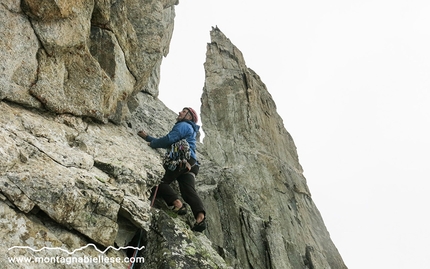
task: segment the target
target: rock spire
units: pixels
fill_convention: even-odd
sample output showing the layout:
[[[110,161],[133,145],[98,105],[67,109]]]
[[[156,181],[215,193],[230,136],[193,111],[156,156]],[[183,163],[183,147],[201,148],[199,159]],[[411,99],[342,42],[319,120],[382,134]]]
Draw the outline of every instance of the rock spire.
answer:
[[[282,120],[276,111],[276,105],[266,87],[257,74],[246,66],[244,58],[238,48],[217,28],[211,30],[211,41],[207,46],[205,69],[206,78],[203,90],[201,112],[205,134],[204,145],[209,158],[225,169],[229,176],[218,182],[218,187],[211,197],[217,197],[216,202],[219,206],[213,221],[216,225],[210,232],[214,241],[236,255],[243,268],[346,268],[324,225],[323,220],[313,201],[299,162],[295,145],[289,133],[284,128]]]

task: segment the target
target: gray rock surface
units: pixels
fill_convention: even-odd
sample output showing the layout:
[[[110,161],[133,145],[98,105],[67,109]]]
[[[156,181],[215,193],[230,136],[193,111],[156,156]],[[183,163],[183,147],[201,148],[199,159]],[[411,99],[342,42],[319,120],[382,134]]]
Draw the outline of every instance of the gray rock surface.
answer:
[[[211,43],[207,46],[206,77],[202,98],[201,116],[205,133],[204,144],[198,143],[198,157],[201,164],[197,187],[207,209],[208,228],[203,234],[190,231],[194,221],[192,214],[178,216],[171,212],[161,200],[152,208],[149,200],[150,189],[158,183],[164,171],[161,165],[162,150],[151,149],[136,133],[141,129],[156,137],[165,135],[173,125],[177,115],[157,99],[162,57],[168,54],[177,0],[71,1],[4,0],[0,7],[0,268],[101,268],[100,264],[78,262],[67,264],[57,259],[96,257],[123,261],[103,263],[102,268],[127,268],[130,251],[109,248],[114,247],[145,246],[137,255],[145,260],[134,268],[346,268],[326,229],[306,183],[293,141],[276,111],[276,106],[264,84],[255,72],[248,68],[240,51],[217,28],[211,31]],[[34,263],[36,257],[57,257],[56,263]],[[32,258],[33,262],[12,262],[11,258]]]
[[[203,91],[201,113],[205,133],[204,146],[208,157],[225,170],[217,178],[217,187],[210,190],[206,196],[206,203],[216,205],[210,215],[211,221],[215,227],[209,231],[209,238],[229,252],[234,253],[242,268],[346,268],[324,225],[323,220],[313,202],[299,163],[296,148],[291,137],[284,127],[282,120],[276,111],[276,105],[258,75],[246,66],[242,54],[218,28],[211,30],[211,43],[208,44],[205,65],[206,77]]]
[[[68,113],[80,116],[89,116],[105,123],[109,119],[118,123],[129,114],[126,105],[128,98],[140,91],[146,91],[155,96],[158,94],[157,85],[152,77],[159,77],[159,67],[162,57],[167,55],[173,28],[174,6],[178,1],[142,1],[132,0],[109,2],[100,0],[62,1],[7,0],[1,5],[0,20],[5,23],[0,24],[1,47],[6,49],[0,52],[0,69],[4,70],[0,76],[0,98],[31,107],[45,107],[57,113]]]

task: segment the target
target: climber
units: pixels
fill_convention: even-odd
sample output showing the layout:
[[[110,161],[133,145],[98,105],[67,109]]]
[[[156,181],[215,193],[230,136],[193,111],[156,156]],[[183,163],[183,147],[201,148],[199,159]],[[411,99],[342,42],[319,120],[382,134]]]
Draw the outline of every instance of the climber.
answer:
[[[157,189],[155,186],[152,191],[152,195],[156,195],[158,197],[162,197],[168,206],[172,206],[174,211],[179,215],[185,215],[187,211],[186,205],[179,199],[178,194],[174,191],[170,185],[176,178],[182,197],[191,208],[196,221],[191,230],[201,232],[206,229],[206,213],[202,202],[195,189],[195,179],[199,170],[199,164],[196,155],[196,136],[200,126],[196,124],[198,120],[198,116],[194,109],[186,107],[178,114],[175,124],[170,132],[165,136],[158,139],[150,136],[144,131],[139,131],[138,135],[144,139],[153,148],[168,148],[174,143],[185,138],[189,144],[191,156],[188,162],[191,167],[191,171],[181,174],[176,173],[167,169]]]

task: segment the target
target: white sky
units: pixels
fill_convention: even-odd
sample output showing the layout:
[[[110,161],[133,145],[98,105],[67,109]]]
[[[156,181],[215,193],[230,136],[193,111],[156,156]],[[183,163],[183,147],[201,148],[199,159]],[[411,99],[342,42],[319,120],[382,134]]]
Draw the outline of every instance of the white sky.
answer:
[[[429,268],[430,221],[429,216],[430,197],[430,1],[348,0],[306,1],[274,0],[261,1],[249,0],[181,0],[176,9],[175,28],[169,55],[163,61],[161,72],[160,99],[176,112],[189,105],[200,111],[200,99],[204,82],[204,68],[206,45],[210,40],[211,26],[217,26],[243,53],[247,66],[255,71],[266,85],[276,104],[285,126],[295,140],[300,161],[314,200],[322,215],[333,240],[349,269],[382,269]]]

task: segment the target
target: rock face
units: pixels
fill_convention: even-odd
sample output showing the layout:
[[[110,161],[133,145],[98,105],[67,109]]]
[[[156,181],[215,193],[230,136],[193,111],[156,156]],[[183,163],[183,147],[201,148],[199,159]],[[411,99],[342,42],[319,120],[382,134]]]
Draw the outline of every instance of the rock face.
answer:
[[[173,125],[176,115],[157,99],[160,66],[163,56],[167,55],[173,28],[174,10],[177,0],[113,1],[94,0],[62,1],[4,0],[0,8],[0,268],[127,268],[135,247],[141,247],[136,256],[142,258],[134,268],[346,268],[325,227],[322,218],[313,202],[300,166],[293,140],[285,129],[270,95],[258,76],[246,66],[240,51],[217,29],[213,29],[205,63],[206,80],[202,97],[202,120],[206,135],[203,144],[198,144],[198,155],[201,165],[197,187],[206,207],[209,227],[203,234],[189,230],[194,221],[192,215],[176,216],[160,201],[151,209],[148,191],[159,182],[164,171],[161,165],[162,150],[153,150],[136,135],[138,130],[145,130],[153,136],[164,136]]]
[[[216,244],[222,246],[230,253],[234,253],[242,268],[346,268],[342,260],[330,238],[319,213],[313,202],[299,163],[295,145],[291,137],[284,127],[282,120],[276,111],[276,106],[265,86],[257,74],[247,67],[241,53],[219,29],[212,29],[211,34],[211,42],[207,47],[207,56],[205,64],[206,78],[203,91],[201,112],[205,134],[204,143],[208,158],[224,169],[223,174],[229,175],[219,180],[216,188],[208,196],[208,204],[217,204],[215,212],[211,212],[212,227],[209,231],[210,237]]]
[[[89,116],[103,122],[109,119],[119,122],[128,114],[126,104],[129,97],[143,90],[157,96],[156,86],[151,76],[158,77],[162,56],[167,54],[173,29],[174,7],[178,0],[149,1],[128,0],[111,2],[100,0],[61,1],[7,0],[1,4],[1,20],[0,33],[2,37],[0,45],[5,50],[0,53],[0,67],[3,71],[0,77],[1,86],[0,91],[2,99],[33,107],[45,107],[57,113],[68,113],[79,116]]]

